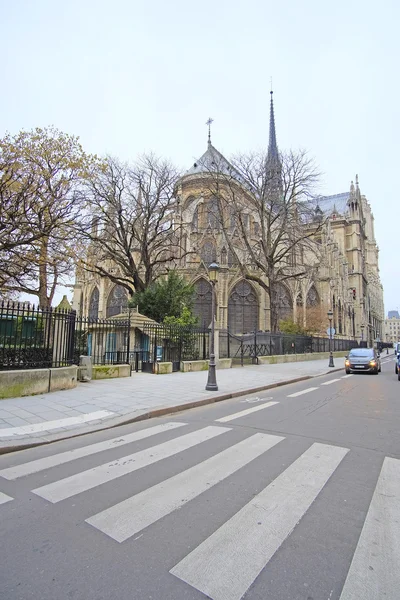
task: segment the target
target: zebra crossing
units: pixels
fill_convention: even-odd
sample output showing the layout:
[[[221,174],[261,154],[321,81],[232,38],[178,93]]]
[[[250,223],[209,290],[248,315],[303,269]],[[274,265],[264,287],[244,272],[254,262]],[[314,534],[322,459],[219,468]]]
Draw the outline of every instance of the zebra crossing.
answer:
[[[216,424],[186,432],[187,423],[171,421],[110,439],[28,461],[0,470],[0,477],[11,482],[46,475],[47,471],[68,464],[75,473],[32,489],[32,494],[54,505],[72,498],[74,502],[84,501],[84,494],[93,493],[96,488],[171,457],[176,457],[219,438],[223,448],[207,458],[147,488],[85,518],[86,526],[96,530],[112,541],[122,544],[209,491],[213,486],[226,486],[226,480],[285,442],[285,436],[246,432],[247,437],[233,443],[228,434],[233,428],[219,425],[269,406],[265,404],[216,420]],[[286,540],[290,536],[331,478],[335,476],[350,450],[339,446],[314,442],[290,464],[284,466],[279,475],[204,539],[199,539],[196,546],[169,569],[169,574],[214,600],[240,600]],[[341,595],[339,600],[356,600],[398,599],[400,552],[400,460],[385,457]],[[103,452],[148,439],[153,445],[105,463]],[[100,464],[89,469],[80,470],[79,460],[90,456],[99,459]],[[0,505],[10,505],[12,497],[0,491]],[[157,437],[164,434],[174,435],[168,440],[157,444]]]

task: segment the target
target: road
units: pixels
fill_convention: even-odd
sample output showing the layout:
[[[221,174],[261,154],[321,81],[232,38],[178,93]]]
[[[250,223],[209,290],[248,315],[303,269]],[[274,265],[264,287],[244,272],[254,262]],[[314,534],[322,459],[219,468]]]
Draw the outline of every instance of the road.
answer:
[[[217,600],[400,600],[400,390],[392,356],[384,357],[381,375],[345,375],[344,371],[270,390],[257,396],[239,398],[156,419],[104,431],[0,457],[0,502],[2,553],[0,580],[1,600],[201,600],[208,597]]]

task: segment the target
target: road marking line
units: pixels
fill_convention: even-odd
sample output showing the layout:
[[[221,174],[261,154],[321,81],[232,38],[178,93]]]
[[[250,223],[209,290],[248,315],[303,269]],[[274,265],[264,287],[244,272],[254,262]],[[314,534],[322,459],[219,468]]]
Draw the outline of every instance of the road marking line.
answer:
[[[13,498],[1,492],[0,493],[0,505],[3,504],[4,504],[12,500],[13,500]]]
[[[107,450],[119,447],[140,440],[150,437],[154,435],[175,429],[187,425],[184,423],[169,422],[164,424],[138,431],[127,435],[121,436],[105,441],[86,446],[69,451],[60,453],[35,460],[15,466],[0,470],[0,476],[8,480],[13,480],[56,466]]]
[[[217,422],[228,422],[247,415],[264,409],[279,403],[280,402],[267,402],[267,403],[250,408],[221,418],[214,420]]]
[[[289,395],[286,397],[296,397],[318,389],[318,387],[312,387]]]
[[[258,433],[202,462],[158,484],[87,519],[86,522],[95,527],[118,542],[122,542],[174,511],[228,477],[277,444],[285,438],[282,437]]]
[[[96,467],[33,490],[34,493],[51,502],[55,503],[103,484],[174,455],[229,431],[229,428],[210,426],[174,439]]]
[[[11,437],[17,435],[21,435],[42,432],[74,425],[78,425],[95,420],[102,419],[114,415],[115,413],[106,410],[102,410],[73,417],[69,417],[62,419],[33,424],[10,428],[0,429],[0,437]]]
[[[346,374],[346,375],[341,377],[341,379],[348,378],[353,376],[353,374]]]
[[[347,453],[349,449],[315,443],[310,448],[269,485],[215,532],[171,569],[171,573],[203,593],[213,600],[240,600],[262,570],[299,522]]]
[[[340,381],[340,377],[339,379],[334,379],[323,383],[320,385],[329,385],[335,382],[336,382]]]
[[[384,461],[364,524],[342,592],[339,600],[351,600],[355,599],[372,600],[384,598],[388,600],[395,600],[399,597],[400,581],[399,565],[400,561],[400,460],[386,457]]]

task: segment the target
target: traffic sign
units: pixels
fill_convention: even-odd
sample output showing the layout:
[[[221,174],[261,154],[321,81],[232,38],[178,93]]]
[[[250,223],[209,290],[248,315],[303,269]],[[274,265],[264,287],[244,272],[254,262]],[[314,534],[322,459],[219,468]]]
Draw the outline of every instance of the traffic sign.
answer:
[[[331,327],[333,328],[328,328],[326,331],[328,336],[332,336],[332,338],[335,334],[335,328]]]

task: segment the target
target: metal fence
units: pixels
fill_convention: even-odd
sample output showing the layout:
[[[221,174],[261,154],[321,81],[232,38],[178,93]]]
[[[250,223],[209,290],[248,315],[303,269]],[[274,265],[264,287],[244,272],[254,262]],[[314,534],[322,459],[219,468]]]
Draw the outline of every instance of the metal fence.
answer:
[[[150,323],[144,323],[134,334],[128,319],[94,319],[76,316],[75,311],[36,307],[25,303],[0,302],[0,370],[13,369],[27,369],[57,367],[79,364],[80,355],[90,355],[94,365],[119,364],[129,363],[135,369],[154,373],[157,362],[172,362],[174,372],[180,370],[180,362],[209,359],[210,330],[206,328]],[[279,355],[294,353],[323,352],[329,351],[329,339],[325,337],[292,335],[257,332],[240,336],[232,335],[226,330],[219,332],[219,356],[242,362],[257,362],[258,356]],[[332,351],[346,351],[358,345],[354,339],[334,339],[332,341]]]
[[[25,303],[9,302],[2,301],[0,305],[0,370],[44,368],[64,366],[72,364],[76,314],[72,311],[60,310],[49,308],[43,309]]]
[[[219,338],[219,356],[222,358],[231,358],[235,360],[256,362],[259,356],[266,356],[292,354],[298,354],[320,352],[325,352],[329,351],[329,338],[314,336],[291,335],[289,334],[262,332],[256,332],[239,336],[230,334],[228,330],[220,331]],[[341,351],[346,351],[359,345],[354,339],[342,339],[332,338],[332,352]]]
[[[77,317],[75,311],[69,310],[36,307],[26,303],[0,302],[0,370],[60,367],[79,363],[79,356],[84,355],[92,356],[93,364],[119,364],[128,362],[130,339],[130,328],[128,320],[109,319],[105,320]]]
[[[143,371],[154,372],[156,362],[172,362],[173,371],[179,371],[181,361],[191,361],[203,359],[207,359],[209,355],[209,330],[204,328],[198,328],[191,326],[184,326],[163,324],[145,323],[141,328],[142,334],[139,347],[132,352],[137,370],[139,369],[139,362]]]

